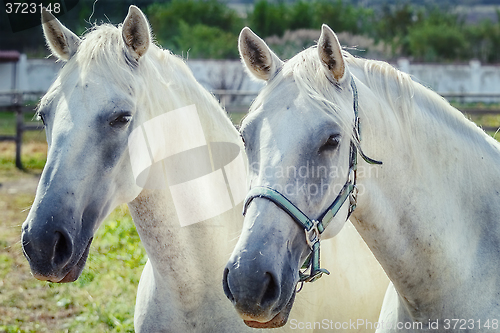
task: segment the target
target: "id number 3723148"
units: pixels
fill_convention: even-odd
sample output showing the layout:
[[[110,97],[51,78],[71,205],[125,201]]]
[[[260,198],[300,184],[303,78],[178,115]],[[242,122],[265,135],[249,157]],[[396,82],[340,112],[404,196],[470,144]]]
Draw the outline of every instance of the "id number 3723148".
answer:
[[[41,13],[44,4],[34,2],[30,3],[24,2],[5,2],[5,10],[7,14],[30,14]],[[56,2],[54,3],[48,3],[45,7],[47,11],[57,14],[61,12],[61,4]]]

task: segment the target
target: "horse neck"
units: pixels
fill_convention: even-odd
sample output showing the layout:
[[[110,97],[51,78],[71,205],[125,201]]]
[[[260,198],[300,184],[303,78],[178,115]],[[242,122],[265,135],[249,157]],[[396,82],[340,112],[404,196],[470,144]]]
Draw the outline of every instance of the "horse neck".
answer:
[[[358,230],[393,282],[406,307],[413,319],[426,320],[432,316],[436,318],[446,310],[442,303],[446,298],[460,299],[455,293],[464,288],[475,288],[479,295],[482,291],[473,277],[490,272],[498,267],[496,255],[490,255],[500,241],[500,231],[497,221],[500,214],[500,197],[497,190],[500,185],[500,175],[497,168],[492,168],[500,163],[499,145],[443,100],[401,73],[385,68],[380,71],[388,71],[382,78],[369,77],[378,70],[365,64],[365,68],[355,69],[355,76],[363,82],[359,90],[361,126],[361,145],[367,155],[383,162],[383,166],[369,166],[361,160],[359,181],[360,193],[353,221]],[[392,92],[380,95],[389,88]],[[482,256],[479,267],[477,257]]]
[[[207,293],[206,283],[213,285],[220,282],[220,274],[235,243],[231,241],[236,239],[241,229],[241,209],[234,209],[215,218],[181,228],[170,190],[145,190],[129,204],[130,211],[153,268],[155,283],[169,286],[169,290],[179,291],[183,301],[178,303],[186,307],[194,306],[204,300],[201,296]],[[201,87],[183,61],[173,55],[157,53],[152,61],[157,66],[154,70],[159,72],[163,78],[168,78],[169,82],[162,82],[164,89],[156,96],[150,97],[151,110],[158,110],[154,105],[161,107],[159,112],[150,112],[149,118],[186,106],[195,104],[207,142],[231,142],[241,146],[238,132],[213,96]]]
[[[228,211],[221,216],[185,227],[180,226],[170,192],[156,190],[150,191],[144,190],[137,198],[128,204],[131,214],[153,270],[153,275],[147,276],[148,283],[156,288],[155,296],[158,302],[167,302],[170,310],[174,307],[184,313],[188,313],[207,307],[221,307],[217,300],[224,300],[222,293],[222,288],[212,288],[220,284],[221,274],[241,229],[241,210]],[[167,304],[156,304],[160,307]]]

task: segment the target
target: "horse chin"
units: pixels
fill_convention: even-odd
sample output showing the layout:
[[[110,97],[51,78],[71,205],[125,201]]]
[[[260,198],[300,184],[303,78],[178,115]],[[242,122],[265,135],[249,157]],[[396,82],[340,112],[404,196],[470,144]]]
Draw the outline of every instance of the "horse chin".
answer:
[[[254,321],[250,320],[244,320],[244,323],[248,326],[252,328],[278,328],[283,326],[286,324],[295,299],[296,291],[294,291],[289,301],[285,307],[276,315],[269,321],[265,322]]]
[[[93,239],[93,236],[89,241],[86,248],[78,262],[75,264],[65,276],[59,279],[42,279],[45,280],[55,283],[68,283],[73,282],[77,280],[81,274],[83,270],[87,260],[90,248],[91,243]],[[35,276],[38,280],[43,280],[39,278]]]

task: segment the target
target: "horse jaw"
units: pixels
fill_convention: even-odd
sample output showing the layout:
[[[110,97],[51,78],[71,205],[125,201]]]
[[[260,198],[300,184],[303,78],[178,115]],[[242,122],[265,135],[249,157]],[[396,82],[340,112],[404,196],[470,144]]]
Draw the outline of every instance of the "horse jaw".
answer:
[[[294,291],[289,301],[285,307],[276,315],[269,321],[265,322],[261,322],[249,317],[245,315],[240,315],[243,319],[244,323],[249,327],[254,328],[278,328],[283,326],[286,324],[295,299],[296,291]]]

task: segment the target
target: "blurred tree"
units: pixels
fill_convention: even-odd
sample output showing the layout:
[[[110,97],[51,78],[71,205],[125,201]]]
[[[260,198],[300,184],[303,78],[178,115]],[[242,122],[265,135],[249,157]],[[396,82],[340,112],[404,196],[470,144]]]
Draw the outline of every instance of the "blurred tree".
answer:
[[[484,20],[475,25],[470,25],[465,27],[465,35],[470,44],[467,56],[469,58],[475,58],[484,63],[500,63],[500,10],[497,10],[497,21],[495,24],[490,20]]]
[[[424,10],[414,7],[407,3],[399,3],[392,6],[385,4],[382,8],[381,13],[378,14],[378,18],[375,22],[371,34],[376,40],[382,40],[391,45],[393,54],[399,54],[403,56],[409,56],[409,43],[408,38],[409,30],[416,24],[424,19]]]
[[[202,34],[202,26],[218,28],[218,36],[224,36],[223,39],[227,38],[226,34],[221,34],[221,32],[229,33],[236,36],[243,26],[243,19],[233,10],[228,7],[223,3],[216,0],[189,0],[185,1],[179,0],[172,0],[174,1],[163,3],[155,3],[147,7],[146,13],[158,41],[162,46],[171,50],[176,53],[182,50],[180,47],[180,35],[187,33],[188,26],[192,26],[192,31],[196,31],[198,35]],[[205,31],[203,34],[208,35]]]
[[[416,61],[436,62],[440,60],[451,61],[464,59],[465,54],[468,44],[464,34],[455,26],[447,24],[443,22],[435,22],[428,21],[411,29],[408,36],[409,51]]]
[[[374,20],[374,12],[372,9],[361,6],[355,6],[341,0],[330,1],[326,0],[321,0],[314,3],[314,22],[312,28],[319,29],[323,23],[328,24],[335,32],[349,32],[355,34],[370,34]]]
[[[377,22],[376,28],[373,32],[377,38],[388,40],[392,40],[397,35],[407,35],[409,30],[415,23],[423,19],[423,12],[412,6],[408,3],[399,4],[392,6],[386,4],[383,6]]]
[[[237,59],[239,56],[237,46],[237,35],[214,26],[209,26],[202,24],[191,25],[181,20],[179,23],[179,34],[173,40],[177,46],[178,50],[176,53],[184,55],[186,58],[205,59]]]
[[[433,7],[422,17],[413,24],[408,30],[407,42],[408,49],[404,49],[417,60],[435,62],[440,60],[451,61],[464,59],[467,49],[469,45],[463,32],[464,21],[457,15],[445,10]]]
[[[323,23],[327,24],[333,29],[338,32],[346,31],[357,34],[367,31],[370,31],[374,13],[372,9],[367,8],[350,4],[341,0],[298,1],[288,4],[282,1],[275,2],[265,0],[261,0],[255,3],[254,11],[248,14],[248,21],[251,28],[261,37],[266,37],[275,35],[282,37],[286,30],[291,31],[302,29],[319,29]]]
[[[318,27],[314,27],[315,22],[314,17],[315,5],[317,4],[314,2],[305,2],[301,0],[296,2],[292,5],[290,5],[287,29],[291,31],[299,29],[310,29],[314,28],[318,29]]]
[[[263,37],[274,35],[282,36],[289,27],[289,7],[282,2],[272,3],[265,0],[259,0],[254,4],[254,8],[252,12],[248,13],[248,23],[252,30],[260,36]]]

